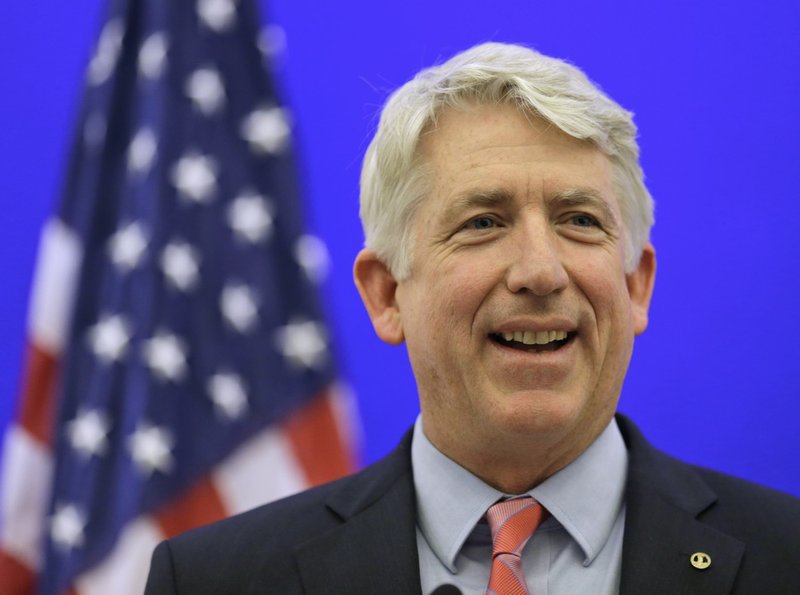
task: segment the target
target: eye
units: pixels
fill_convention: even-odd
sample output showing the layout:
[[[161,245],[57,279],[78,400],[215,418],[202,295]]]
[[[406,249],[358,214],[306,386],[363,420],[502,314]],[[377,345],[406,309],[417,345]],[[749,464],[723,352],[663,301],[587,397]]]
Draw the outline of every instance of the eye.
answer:
[[[581,213],[570,216],[570,222],[579,227],[595,227],[599,225],[598,221],[593,217],[587,214]]]
[[[495,221],[489,217],[484,216],[482,217],[478,217],[471,220],[465,225],[465,228],[477,230],[483,230],[490,229],[496,226]]]

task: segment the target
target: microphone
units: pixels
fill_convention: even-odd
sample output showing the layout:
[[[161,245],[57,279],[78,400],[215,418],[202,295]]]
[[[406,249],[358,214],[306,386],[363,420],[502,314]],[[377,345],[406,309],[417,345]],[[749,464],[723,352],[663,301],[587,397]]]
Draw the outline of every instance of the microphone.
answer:
[[[451,584],[444,584],[435,588],[431,593],[431,595],[462,595],[461,590],[455,586]]]

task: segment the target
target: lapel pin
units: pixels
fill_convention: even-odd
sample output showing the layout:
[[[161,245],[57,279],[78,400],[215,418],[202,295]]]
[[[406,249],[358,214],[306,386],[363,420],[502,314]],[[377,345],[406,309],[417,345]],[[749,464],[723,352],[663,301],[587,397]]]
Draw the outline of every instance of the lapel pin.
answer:
[[[691,555],[690,560],[691,565],[695,568],[699,570],[704,570],[708,568],[711,564],[711,557],[707,554],[703,552],[696,552]]]

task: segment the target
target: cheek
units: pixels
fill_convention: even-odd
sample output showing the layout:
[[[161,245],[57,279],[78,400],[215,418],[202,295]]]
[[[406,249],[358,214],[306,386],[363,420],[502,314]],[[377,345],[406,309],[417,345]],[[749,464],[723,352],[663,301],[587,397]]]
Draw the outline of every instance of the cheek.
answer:
[[[600,263],[586,260],[573,268],[573,278],[578,286],[589,300],[597,316],[607,319],[630,318],[631,306],[625,276],[620,262],[618,267],[611,263]]]
[[[456,335],[465,341],[473,339],[480,321],[484,320],[491,311],[492,296],[497,286],[493,281],[482,275],[469,275],[449,284],[444,299],[446,303],[443,313],[446,317],[446,323],[451,334]]]

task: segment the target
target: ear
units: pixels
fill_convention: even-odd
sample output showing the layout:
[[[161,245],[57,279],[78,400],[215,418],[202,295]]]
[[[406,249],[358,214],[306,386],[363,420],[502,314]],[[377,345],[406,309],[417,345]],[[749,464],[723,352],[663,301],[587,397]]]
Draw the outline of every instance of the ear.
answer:
[[[626,275],[627,286],[631,300],[635,334],[638,336],[644,332],[648,324],[648,312],[654,285],[656,270],[656,256],[654,247],[648,243],[643,250],[638,266],[634,271]]]
[[[394,345],[402,344],[404,337],[400,313],[396,299],[397,282],[389,269],[377,256],[374,251],[367,249],[362,249],[355,259],[353,271],[355,283],[369,315],[376,333],[385,342]]]

